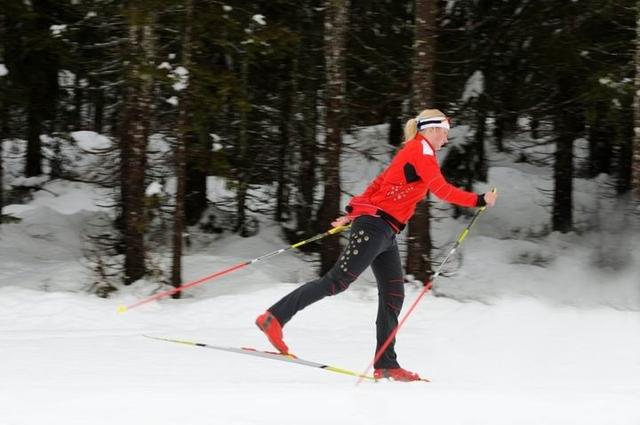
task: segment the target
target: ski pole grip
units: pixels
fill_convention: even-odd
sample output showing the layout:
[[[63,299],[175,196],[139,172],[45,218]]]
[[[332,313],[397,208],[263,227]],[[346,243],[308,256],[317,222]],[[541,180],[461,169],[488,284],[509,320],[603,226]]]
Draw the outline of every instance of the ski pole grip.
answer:
[[[494,187],[491,189],[491,193],[498,195],[497,194],[497,189],[498,188]]]
[[[335,234],[343,231],[346,230],[351,227],[351,224],[347,224],[347,225],[338,226],[333,228],[328,231],[329,234]]]

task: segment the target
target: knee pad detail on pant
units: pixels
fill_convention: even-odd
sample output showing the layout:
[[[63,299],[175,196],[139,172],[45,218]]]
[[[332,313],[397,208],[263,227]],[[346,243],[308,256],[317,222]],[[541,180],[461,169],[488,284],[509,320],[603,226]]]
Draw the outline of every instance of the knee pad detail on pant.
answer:
[[[397,313],[401,310],[403,304],[404,298],[404,283],[403,279],[393,279],[389,280],[384,292],[385,304]]]
[[[328,287],[328,291],[327,295],[335,295],[339,293],[344,292],[349,287],[352,282],[356,280],[358,276],[353,274],[349,272],[345,272],[335,267],[325,276],[329,281]]]
[[[337,281],[332,281],[329,286],[329,294],[327,295],[335,295],[345,291],[349,286],[351,282],[348,282],[342,279]]]

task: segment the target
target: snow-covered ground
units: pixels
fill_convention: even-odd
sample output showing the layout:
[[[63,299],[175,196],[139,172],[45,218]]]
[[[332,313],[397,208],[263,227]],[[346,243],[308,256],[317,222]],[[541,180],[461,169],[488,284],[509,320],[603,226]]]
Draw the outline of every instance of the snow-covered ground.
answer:
[[[84,182],[48,181],[32,200],[4,208],[23,221],[0,226],[0,425],[81,424],[290,424],[386,424],[390,423],[583,425],[588,424],[640,425],[640,247],[637,224],[616,205],[597,200],[594,194],[607,190],[606,180],[576,180],[576,233],[562,235],[548,232],[549,213],[542,189],[552,187],[548,168],[513,163],[507,156],[493,155],[489,183],[500,191],[499,205],[485,213],[448,270],[452,275],[438,281],[437,294],[425,297],[398,336],[397,350],[402,365],[432,379],[431,383],[356,382],[355,378],[291,364],[146,339],[143,334],[192,340],[219,345],[270,348],[252,321],[263,310],[314,273],[298,253],[289,252],[187,291],[185,299],[151,303],[119,315],[117,305],[129,305],[158,289],[154,282],[139,282],[104,300],[86,292],[91,282],[83,257],[83,235],[89,220],[110,210],[100,206],[108,194]],[[299,313],[284,330],[287,343],[299,357],[361,372],[373,356],[377,291],[368,271],[346,292],[324,300]],[[187,281],[285,246],[277,227],[265,221],[258,236],[245,239],[225,234],[203,249],[201,243],[184,258]],[[374,127],[357,132],[351,144],[368,146],[380,162],[371,162],[347,149],[343,176],[347,191],[359,192],[385,163],[390,150],[373,142],[383,129]],[[438,203],[433,235],[443,251],[465,225],[467,219],[452,220],[448,209]],[[9,182],[18,157],[15,150],[5,149]],[[408,283],[405,307],[414,300],[421,288]],[[90,151],[95,135],[78,135]]]

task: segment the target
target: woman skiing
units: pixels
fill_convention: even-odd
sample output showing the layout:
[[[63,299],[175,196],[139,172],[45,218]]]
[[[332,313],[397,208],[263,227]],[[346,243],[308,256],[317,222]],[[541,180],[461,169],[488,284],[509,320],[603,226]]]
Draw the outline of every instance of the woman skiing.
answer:
[[[466,207],[494,206],[496,193],[478,194],[461,190],[447,183],[442,174],[434,153],[448,142],[449,119],[438,109],[426,109],[415,118],[408,120],[405,126],[405,143],[389,165],[367,188],[361,195],[353,197],[346,208],[348,214],[335,220],[333,226],[341,226],[352,222],[349,241],[333,268],[320,278],[306,283],[284,297],[256,319],[256,325],[265,333],[272,345],[282,353],[288,354],[289,350],[283,339],[282,328],[299,311],[322,298],[342,292],[370,265],[379,287],[379,298],[376,324],[377,336],[376,351],[382,346],[397,324],[404,297],[404,279],[396,237],[414,213],[417,204],[430,192],[444,201]],[[419,375],[399,367],[394,348],[395,339],[384,351],[374,366],[374,379],[387,378],[400,381],[419,381]]]

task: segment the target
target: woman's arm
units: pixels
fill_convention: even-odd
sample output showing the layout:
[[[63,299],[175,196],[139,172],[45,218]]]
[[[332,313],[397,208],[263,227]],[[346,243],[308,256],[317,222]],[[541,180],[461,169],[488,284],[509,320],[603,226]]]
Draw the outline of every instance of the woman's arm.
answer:
[[[458,188],[448,183],[442,174],[439,166],[436,161],[434,156],[424,155],[418,166],[418,172],[422,180],[426,183],[428,188],[435,196],[444,201],[464,207],[469,207],[484,206],[486,201],[484,197],[475,193],[466,191]]]

